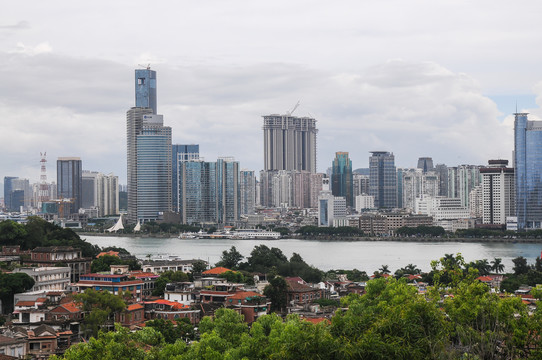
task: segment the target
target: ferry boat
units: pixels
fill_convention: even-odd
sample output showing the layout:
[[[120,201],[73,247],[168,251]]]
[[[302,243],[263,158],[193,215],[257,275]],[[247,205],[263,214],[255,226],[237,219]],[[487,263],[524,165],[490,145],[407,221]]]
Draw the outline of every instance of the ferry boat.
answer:
[[[281,236],[281,234],[277,232],[263,230],[257,229],[238,229],[238,230],[231,232],[231,238],[236,239],[279,239]]]

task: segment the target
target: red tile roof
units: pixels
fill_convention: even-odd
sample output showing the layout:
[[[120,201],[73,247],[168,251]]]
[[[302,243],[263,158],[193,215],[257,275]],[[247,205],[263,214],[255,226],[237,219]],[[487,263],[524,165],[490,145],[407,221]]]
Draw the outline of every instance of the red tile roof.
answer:
[[[19,301],[14,305],[17,306],[34,306],[35,304],[35,302],[33,301]]]
[[[224,267],[215,267],[215,268],[207,270],[202,273],[204,275],[219,275],[232,270]]]
[[[152,303],[163,304],[171,306],[173,309],[178,310],[185,308],[189,308],[189,306],[186,306],[180,303],[175,302],[163,299],[160,299],[153,302],[149,302],[147,303]]]
[[[140,304],[134,304],[127,306],[127,310],[129,311],[133,311],[143,309],[144,307]]]
[[[305,318],[302,320],[307,321],[313,324],[317,324],[323,322],[325,322],[327,324],[331,324],[330,320],[326,318]]]
[[[240,291],[242,292],[237,292],[230,297],[230,299],[241,300],[243,300],[247,298],[248,297],[262,297],[264,296],[260,294],[252,291]]]
[[[487,276],[480,276],[477,278],[479,281],[486,282],[491,282],[493,279],[491,277]]]
[[[96,258],[98,258],[105,255],[119,257],[119,252],[111,251],[107,251],[109,252],[102,252],[97,255]]]

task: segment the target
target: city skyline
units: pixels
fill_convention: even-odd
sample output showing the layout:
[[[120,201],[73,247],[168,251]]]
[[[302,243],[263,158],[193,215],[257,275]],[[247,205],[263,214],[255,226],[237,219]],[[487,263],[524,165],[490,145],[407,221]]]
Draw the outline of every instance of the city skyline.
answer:
[[[488,159],[512,159],[515,100],[520,112],[529,112],[532,119],[542,118],[536,102],[542,92],[542,71],[538,67],[542,53],[523,41],[532,41],[540,31],[536,18],[536,2],[526,2],[522,18],[511,18],[512,4],[502,2],[500,7],[447,2],[429,5],[415,1],[407,5],[399,3],[364,5],[353,3],[336,6],[317,2],[306,8],[294,3],[287,15],[283,10],[286,3],[268,4],[193,5],[184,3],[180,12],[175,3],[157,4],[153,17],[161,26],[142,29],[132,26],[136,7],[121,3],[101,6],[75,5],[62,9],[71,15],[63,18],[54,16],[61,3],[36,4],[31,10],[12,2],[0,19],[0,71],[4,80],[0,86],[0,111],[3,130],[0,136],[0,149],[10,155],[0,164],[0,177],[15,176],[38,183],[40,174],[39,153],[47,150],[49,162],[66,155],[83,158],[84,169],[119,175],[119,182],[126,185],[124,113],[133,103],[133,69],[150,67],[160,73],[157,105],[173,132],[172,143],[201,145],[203,157],[234,156],[243,167],[257,172],[264,168],[260,116],[273,113],[286,114],[300,100],[294,116],[318,119],[317,172],[323,172],[338,151],[349,152],[354,168],[368,167],[367,152],[377,149],[395,153],[397,167],[413,167],[419,157],[432,157],[436,165],[485,164]],[[288,25],[277,30],[275,16],[280,15]],[[91,18],[101,18],[100,29],[93,28]],[[48,179],[54,179],[53,166],[48,166]],[[174,13],[181,14],[183,21],[169,17]],[[482,20],[478,15],[482,8],[488,16]],[[401,11],[389,12],[390,7],[398,7]],[[174,41],[166,34],[179,34]]]

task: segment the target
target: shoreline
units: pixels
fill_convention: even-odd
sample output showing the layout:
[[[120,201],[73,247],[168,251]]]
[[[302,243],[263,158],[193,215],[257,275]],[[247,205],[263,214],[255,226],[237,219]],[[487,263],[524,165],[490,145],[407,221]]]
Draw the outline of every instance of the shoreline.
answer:
[[[389,242],[393,241],[398,242],[452,242],[475,243],[542,243],[542,239],[532,238],[470,238],[426,237],[366,237],[346,236],[342,237],[332,236],[295,236],[278,239],[309,240],[334,242],[335,241],[347,241],[356,242],[360,241],[381,242]],[[145,238],[178,238],[177,234],[124,234],[104,233],[82,232],[76,232],[80,237],[87,236],[116,237]],[[245,239],[248,240],[256,240],[254,239]],[[181,241],[185,239],[178,239]]]

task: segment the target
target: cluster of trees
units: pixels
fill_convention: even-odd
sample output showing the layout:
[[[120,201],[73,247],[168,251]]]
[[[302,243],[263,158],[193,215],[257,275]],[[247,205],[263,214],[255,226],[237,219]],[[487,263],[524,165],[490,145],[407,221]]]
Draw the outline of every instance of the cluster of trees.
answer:
[[[28,275],[24,273],[14,273],[12,274],[0,272],[0,289],[1,313],[5,314],[13,312],[14,306],[14,294],[24,292],[32,288],[35,282],[33,278]]]
[[[396,234],[400,236],[427,236],[436,237],[445,235],[446,231],[442,227],[438,226],[425,226],[421,225],[416,227],[401,227],[396,230]]]
[[[289,260],[280,249],[274,247],[270,248],[265,245],[256,245],[245,262],[241,262],[245,257],[233,246],[228,250],[223,251],[221,259],[216,265],[225,267],[234,270],[239,270],[245,274],[252,273],[263,273],[284,276],[299,276],[308,282],[318,282],[322,280],[324,273],[320,270],[306,263],[299,254],[294,253]]]
[[[542,284],[542,261],[540,257],[537,257],[534,264],[528,264],[526,258],[520,256],[512,260],[514,265],[512,274],[507,274],[501,285],[501,290],[509,292],[513,292],[518,289],[522,285],[535,286],[538,284]]]
[[[81,249],[84,257],[94,257],[101,251],[97,245],[93,245],[81,239],[72,229],[64,228],[46,221],[36,216],[28,217],[27,223],[23,224],[9,220],[0,222],[0,246],[9,245],[20,245],[22,250],[31,250],[37,247],[50,246],[73,246]]]
[[[347,226],[341,227],[329,227],[307,226],[303,226],[296,231],[296,233],[305,236],[320,236],[324,235],[333,236],[363,236],[363,232],[361,229]]]
[[[463,260],[459,257],[457,265],[441,260],[431,263],[435,276],[435,285],[425,297],[403,279],[381,278],[369,281],[364,295],[351,294],[341,300],[341,307],[330,320],[314,324],[291,314],[284,319],[274,314],[262,316],[250,328],[236,311],[224,308],[216,311],[214,318],[206,317],[199,324],[200,339],[188,345],[183,336],[163,324],[149,327],[134,333],[118,327],[116,332],[104,333],[86,343],[73,346],[63,355],[65,359],[97,358],[166,359],[402,359],[499,359],[540,358],[542,354],[542,339],[539,335],[542,328],[542,309],[537,309],[532,315],[518,297],[501,297],[491,292],[486,285],[476,280],[477,272],[473,269],[465,270],[460,264]],[[446,275],[452,280],[447,284],[440,282]],[[535,295],[542,296],[542,290]]]

